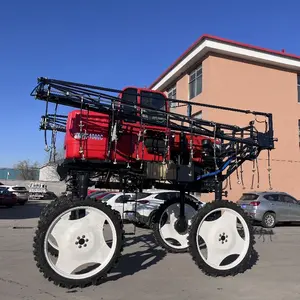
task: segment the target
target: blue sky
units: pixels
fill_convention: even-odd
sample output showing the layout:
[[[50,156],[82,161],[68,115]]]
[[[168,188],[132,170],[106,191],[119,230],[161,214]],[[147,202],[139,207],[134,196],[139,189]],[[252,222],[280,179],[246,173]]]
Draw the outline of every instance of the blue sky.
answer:
[[[191,1],[167,0],[137,1],[138,0],[92,1],[65,0],[37,1],[33,0],[23,1],[10,0],[2,2],[0,13],[0,78],[1,96],[0,124],[1,132],[0,167],[11,167],[20,160],[27,159],[34,161],[45,162],[45,157],[43,132],[38,130],[40,116],[45,112],[45,103],[30,97],[31,90],[35,87],[37,77],[42,76],[70,81],[74,81],[120,89],[125,85],[147,86],[158,76],[187,48],[200,36],[205,33],[277,50],[285,49],[289,53],[300,54],[299,29],[299,14],[300,2],[296,0],[283,1],[225,1],[219,0],[211,1],[189,0]]]

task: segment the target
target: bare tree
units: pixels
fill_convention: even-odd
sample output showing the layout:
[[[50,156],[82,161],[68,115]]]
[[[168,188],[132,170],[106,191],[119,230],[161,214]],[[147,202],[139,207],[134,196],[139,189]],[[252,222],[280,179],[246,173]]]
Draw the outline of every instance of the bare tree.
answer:
[[[37,171],[39,167],[39,166],[38,162],[31,163],[29,160],[21,160],[23,161],[19,161],[14,167],[15,169],[19,170],[19,175],[20,179],[25,180],[35,180],[36,178]]]
[[[45,164],[49,163],[53,163],[59,161],[59,160],[63,160],[65,155],[65,151],[63,146],[59,146],[61,147],[56,148],[54,154],[54,148],[51,154],[51,152],[47,152],[45,159]]]
[[[58,148],[56,152],[55,159],[56,161],[61,160],[63,160],[65,156],[65,151],[63,146],[59,148]]]

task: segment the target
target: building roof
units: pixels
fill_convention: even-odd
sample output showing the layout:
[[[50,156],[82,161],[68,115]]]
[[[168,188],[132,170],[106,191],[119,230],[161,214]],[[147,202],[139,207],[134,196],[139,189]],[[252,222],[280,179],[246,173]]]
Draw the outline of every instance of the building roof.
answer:
[[[206,34],[204,34],[195,42],[169,67],[149,86],[150,89],[157,90],[163,90],[191,66],[209,52],[219,53],[217,54],[227,55],[238,58],[270,65],[278,67],[290,69],[296,71],[300,71],[300,56],[286,53],[284,50],[280,51],[276,51],[235,41]]]

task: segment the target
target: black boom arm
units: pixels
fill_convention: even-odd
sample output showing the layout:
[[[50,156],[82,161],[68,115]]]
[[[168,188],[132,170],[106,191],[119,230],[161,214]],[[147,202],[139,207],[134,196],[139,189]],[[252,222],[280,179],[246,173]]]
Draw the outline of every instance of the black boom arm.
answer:
[[[125,91],[90,85],[52,79],[42,77],[38,79],[38,84],[32,92],[31,95],[37,99],[52,103],[71,107],[79,109],[97,112],[107,114],[115,121],[120,121],[125,119],[142,123],[146,126],[149,125],[159,126],[170,129],[173,132],[180,132],[184,135],[188,134],[194,136],[200,135],[210,137],[221,141],[220,145],[213,144],[215,169],[214,172],[208,172],[199,174],[196,180],[204,180],[209,177],[213,176],[217,176],[227,168],[227,172],[223,175],[222,180],[231,174],[246,160],[251,160],[256,159],[261,150],[270,150],[274,149],[274,138],[272,114],[268,113],[219,106],[175,99],[164,98],[168,104],[175,103],[179,106],[187,106],[188,115],[184,115],[164,110],[141,104],[133,103],[119,96],[131,93]],[[256,116],[261,116],[265,118],[266,130],[263,132],[258,131],[255,126],[255,120],[250,122],[247,126],[241,127],[234,125],[219,123],[192,117],[192,108],[203,107]],[[54,130],[64,132],[66,124],[66,117],[48,114],[44,114],[40,129],[49,130]],[[131,114],[126,110],[120,109],[121,104],[140,112],[136,114]],[[152,98],[154,101],[156,97],[154,92]],[[160,116],[156,118],[149,118],[149,116]]]

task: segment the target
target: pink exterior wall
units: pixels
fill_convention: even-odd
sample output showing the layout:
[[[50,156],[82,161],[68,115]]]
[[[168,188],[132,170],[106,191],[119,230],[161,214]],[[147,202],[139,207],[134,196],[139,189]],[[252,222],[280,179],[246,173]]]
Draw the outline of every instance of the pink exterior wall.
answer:
[[[297,77],[296,73],[253,64],[222,57],[210,55],[202,62],[203,74],[203,89],[201,94],[190,100],[192,101],[239,108],[269,112],[273,114],[275,135],[279,140],[276,144],[276,149],[271,152],[271,181],[273,189],[287,192],[300,199],[299,173],[300,169],[298,127],[298,119],[300,119],[300,105],[297,98]],[[228,198],[236,202],[243,192],[258,190],[269,190],[267,166],[267,152],[261,154],[258,161],[260,180],[259,188],[257,188],[257,177],[255,172],[254,189],[251,189],[252,173],[252,162],[246,162],[243,166],[244,190],[241,184],[237,184],[237,176],[235,172],[231,177],[232,190],[226,189],[229,193]],[[226,123],[228,124],[246,126],[250,120],[254,120],[254,116],[203,108],[203,119]],[[177,83],[177,99],[188,100],[188,75],[184,75]],[[203,201],[211,200],[214,195],[203,195]],[[178,108],[178,112],[186,114],[186,108]],[[257,128],[262,131],[264,124],[257,123]],[[259,121],[264,120],[260,116]]]

